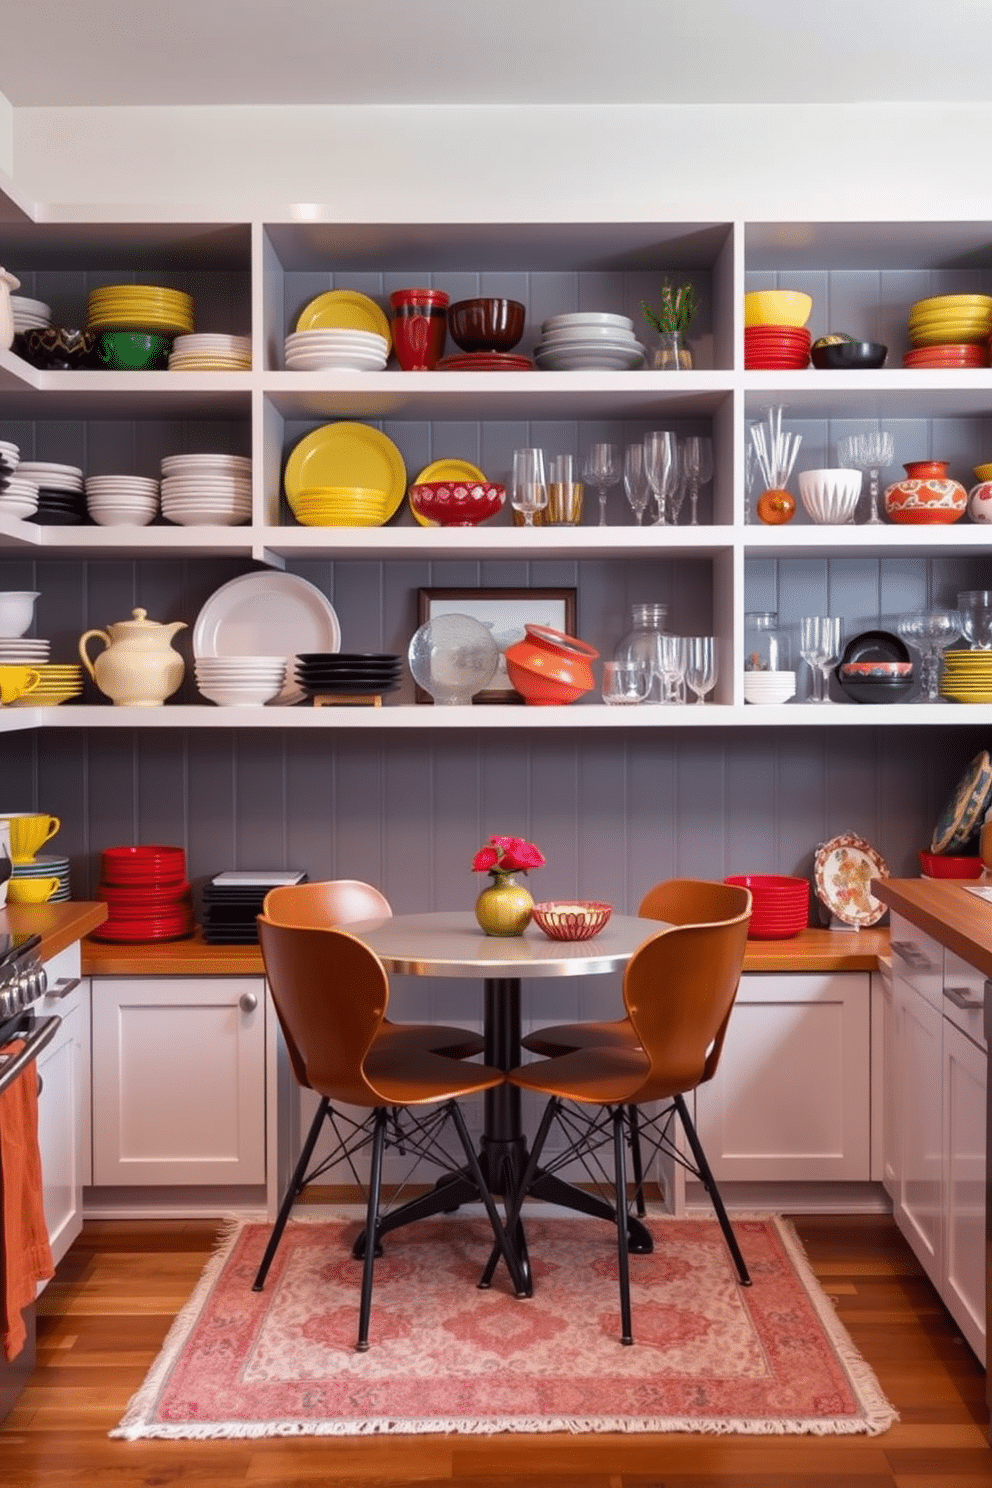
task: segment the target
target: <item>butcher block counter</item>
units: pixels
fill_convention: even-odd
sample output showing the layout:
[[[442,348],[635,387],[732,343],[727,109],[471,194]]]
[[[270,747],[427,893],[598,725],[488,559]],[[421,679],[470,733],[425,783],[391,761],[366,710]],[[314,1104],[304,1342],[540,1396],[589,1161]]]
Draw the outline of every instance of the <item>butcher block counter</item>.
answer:
[[[104,902],[70,901],[53,904],[27,905],[10,903],[0,911],[0,934],[22,935],[41,934],[40,956],[43,961],[47,961],[97,928],[107,917],[107,906]]]
[[[960,956],[987,976],[992,977],[992,899],[977,896],[959,881],[920,879],[877,879],[872,881],[872,893],[911,923]]]
[[[217,946],[205,944],[199,931],[189,940],[153,944],[125,945],[86,940],[82,944],[82,971],[88,976],[164,976],[187,977],[209,975],[231,976],[264,975],[264,970],[259,946]],[[749,941],[745,955],[744,972],[875,971],[880,957],[888,953],[888,930],[808,930],[790,940]]]

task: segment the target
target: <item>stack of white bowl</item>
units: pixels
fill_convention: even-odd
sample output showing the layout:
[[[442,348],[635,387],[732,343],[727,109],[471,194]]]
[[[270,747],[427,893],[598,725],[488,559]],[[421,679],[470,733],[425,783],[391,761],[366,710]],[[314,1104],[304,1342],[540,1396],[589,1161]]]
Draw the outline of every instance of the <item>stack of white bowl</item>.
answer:
[[[251,515],[251,461],[249,457],[209,453],[203,454],[173,455],[163,458],[160,492],[162,514],[170,521],[180,525],[237,525],[247,522]]]
[[[35,484],[38,493],[37,510],[40,521],[54,514],[55,519],[69,520],[74,523],[83,521],[85,514],[84,478],[82,468],[70,464],[42,461],[26,461],[22,459],[17,469],[15,478],[23,478]]]
[[[844,468],[802,471],[798,477],[801,500],[808,515],[816,524],[853,524],[855,512],[861,492],[863,475],[860,470]]]
[[[173,342],[168,362],[169,370],[214,371],[251,370],[251,340],[249,336],[241,336],[222,333],[192,333],[177,336]]]
[[[90,518],[99,525],[148,525],[159,512],[159,482],[153,478],[130,475],[88,476],[85,481],[87,508]]]
[[[746,703],[761,705],[782,705],[794,696],[796,691],[796,674],[794,670],[785,671],[756,670],[744,672],[744,697]]]
[[[618,314],[591,311],[560,314],[542,323],[542,337],[535,349],[534,360],[538,367],[551,371],[591,369],[630,370],[642,368],[646,360],[645,347],[635,338],[632,319]]]
[[[309,371],[326,369],[375,372],[385,368],[389,351],[389,344],[386,338],[374,332],[350,328],[327,328],[291,332],[285,339],[285,363],[287,370]]]
[[[0,440],[0,490],[4,483],[16,470],[20,460],[20,451],[18,445],[10,441]]]
[[[42,301],[24,296],[11,296],[11,305],[14,329],[16,334],[20,334],[30,329],[41,329],[51,325],[52,310],[50,306]]]
[[[9,642],[20,642],[26,636],[34,621],[35,602],[39,596],[37,591],[25,591],[10,590],[0,592],[0,639]],[[32,640],[27,644],[36,650],[39,646],[48,647],[48,641],[41,642]],[[47,651],[42,659],[47,659]],[[11,657],[5,658],[10,663]]]
[[[8,478],[5,488],[0,491],[0,517],[7,518],[28,519],[37,512],[39,500],[39,489],[38,482],[16,473]]]
[[[277,697],[283,687],[286,678],[287,658],[282,656],[233,656],[199,657],[194,661],[196,683],[201,694],[220,706],[262,706]]]

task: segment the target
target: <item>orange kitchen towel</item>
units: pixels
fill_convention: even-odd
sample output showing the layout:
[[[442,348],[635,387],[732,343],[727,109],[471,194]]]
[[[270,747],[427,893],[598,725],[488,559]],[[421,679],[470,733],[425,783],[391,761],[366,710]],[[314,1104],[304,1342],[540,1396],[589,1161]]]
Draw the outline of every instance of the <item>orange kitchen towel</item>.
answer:
[[[21,1311],[34,1302],[38,1283],[53,1276],[54,1269],[44,1213],[40,1151],[38,1141],[37,1065],[32,1061],[0,1096],[0,1340],[7,1361],[18,1355],[27,1337]],[[4,1047],[2,1054],[16,1054],[25,1046],[20,1041]]]

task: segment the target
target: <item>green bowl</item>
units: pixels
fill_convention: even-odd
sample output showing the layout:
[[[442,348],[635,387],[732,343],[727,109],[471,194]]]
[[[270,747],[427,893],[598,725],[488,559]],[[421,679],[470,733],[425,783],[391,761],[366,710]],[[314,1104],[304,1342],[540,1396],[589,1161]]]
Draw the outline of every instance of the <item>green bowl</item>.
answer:
[[[93,351],[93,365],[110,370],[153,370],[167,367],[172,343],[172,337],[138,331],[121,331],[102,332]]]

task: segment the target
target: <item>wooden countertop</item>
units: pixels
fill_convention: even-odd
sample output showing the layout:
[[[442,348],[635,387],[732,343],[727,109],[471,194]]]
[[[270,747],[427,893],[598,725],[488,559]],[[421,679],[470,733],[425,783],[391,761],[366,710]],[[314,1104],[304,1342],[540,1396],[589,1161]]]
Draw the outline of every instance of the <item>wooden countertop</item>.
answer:
[[[188,977],[209,975],[258,976],[265,974],[259,946],[214,946],[205,944],[199,929],[193,939],[156,944],[124,945],[85,940],[82,947],[83,973],[98,976],[165,976]],[[888,930],[808,930],[790,940],[749,941],[745,957],[745,972],[876,971],[880,956],[888,955]]]
[[[100,925],[107,917],[108,907],[104,902],[70,901],[65,903],[33,905],[11,904],[0,910],[0,933],[19,935],[40,933],[42,937],[40,952],[42,960],[49,960],[70,945],[81,940]]]
[[[992,978],[992,902],[970,893],[960,881],[921,879],[879,879],[872,881],[872,893],[880,900]]]

